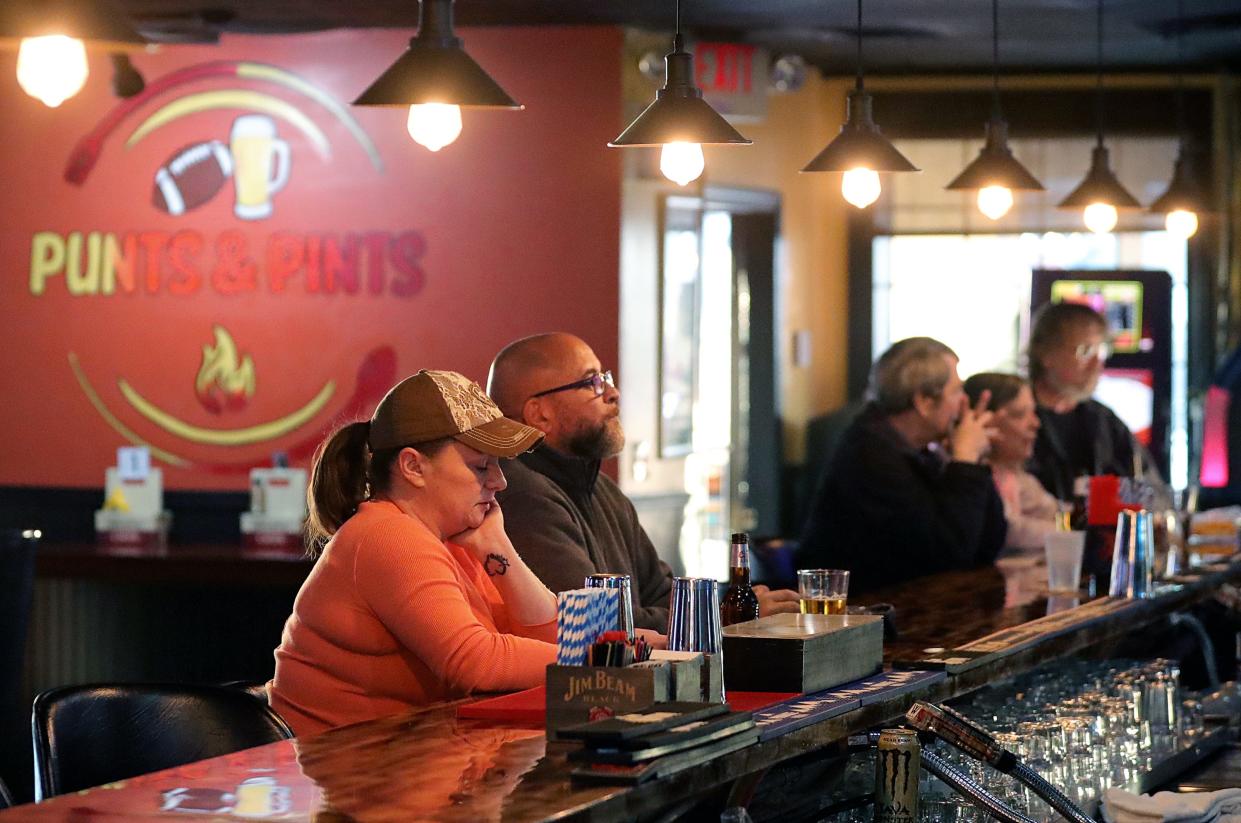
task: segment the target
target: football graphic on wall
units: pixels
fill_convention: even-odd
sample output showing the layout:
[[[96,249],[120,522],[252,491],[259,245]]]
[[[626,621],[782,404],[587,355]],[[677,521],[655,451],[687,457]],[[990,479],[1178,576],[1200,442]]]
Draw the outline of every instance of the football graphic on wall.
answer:
[[[181,215],[210,201],[220,190],[232,174],[233,164],[229,148],[221,141],[211,140],[180,148],[155,174],[151,203],[159,210],[174,216]]]

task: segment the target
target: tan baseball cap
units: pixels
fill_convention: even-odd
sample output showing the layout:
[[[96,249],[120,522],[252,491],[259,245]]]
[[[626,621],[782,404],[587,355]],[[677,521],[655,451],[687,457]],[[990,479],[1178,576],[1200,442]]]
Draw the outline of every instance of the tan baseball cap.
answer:
[[[451,437],[483,453],[499,457],[513,457],[529,450],[543,439],[543,432],[503,416],[502,412],[477,384],[456,372],[423,370],[395,385],[379,403],[371,419],[368,443],[372,451],[408,446]]]

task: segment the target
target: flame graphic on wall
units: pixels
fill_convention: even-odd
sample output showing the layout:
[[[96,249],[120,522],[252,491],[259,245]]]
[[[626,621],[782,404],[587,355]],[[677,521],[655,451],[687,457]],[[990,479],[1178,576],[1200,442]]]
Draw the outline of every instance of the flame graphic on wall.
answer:
[[[224,410],[237,411],[245,407],[254,393],[256,383],[253,359],[247,354],[239,358],[238,349],[231,335],[223,326],[213,325],[215,344],[204,345],[202,361],[195,383],[196,394],[202,406],[214,414],[221,414]]]

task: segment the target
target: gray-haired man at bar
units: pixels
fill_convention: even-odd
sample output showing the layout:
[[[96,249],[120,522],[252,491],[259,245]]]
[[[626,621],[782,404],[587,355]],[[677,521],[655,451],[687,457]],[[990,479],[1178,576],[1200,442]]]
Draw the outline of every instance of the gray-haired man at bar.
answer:
[[[833,567],[851,570],[851,589],[867,590],[939,572],[991,564],[1004,543],[1006,529],[1003,508],[989,469],[980,463],[989,446],[991,412],[986,411],[988,393],[971,409],[957,372],[957,357],[949,347],[931,338],[915,337],[894,343],[872,366],[866,407],[846,432],[820,484],[803,533],[797,562],[800,567]]]
[[[541,448],[504,464],[508,488],[497,496],[504,512],[506,532],[528,566],[555,592],[582,587],[585,576],[596,572],[629,574],[632,578],[636,627],[666,632],[671,575],[639,522],[634,506],[613,480],[599,472],[602,461],[621,453],[625,438],[619,419],[619,392],[590,346],[572,334],[554,333],[523,338],[505,347],[494,359],[488,379],[488,392],[507,416],[544,431],[546,438]],[[797,593],[756,586],[762,615],[798,611]]]

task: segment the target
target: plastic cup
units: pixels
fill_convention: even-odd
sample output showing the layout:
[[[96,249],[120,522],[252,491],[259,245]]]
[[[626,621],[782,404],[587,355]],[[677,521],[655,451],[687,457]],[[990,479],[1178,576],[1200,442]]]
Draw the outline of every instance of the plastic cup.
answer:
[[[1046,535],[1044,544],[1048,576],[1048,587],[1051,592],[1075,592],[1079,589],[1085,538],[1085,533],[1081,531],[1056,531]]]

